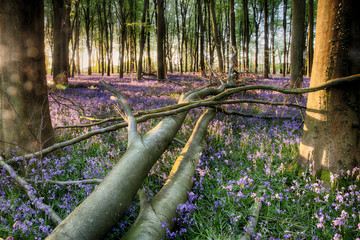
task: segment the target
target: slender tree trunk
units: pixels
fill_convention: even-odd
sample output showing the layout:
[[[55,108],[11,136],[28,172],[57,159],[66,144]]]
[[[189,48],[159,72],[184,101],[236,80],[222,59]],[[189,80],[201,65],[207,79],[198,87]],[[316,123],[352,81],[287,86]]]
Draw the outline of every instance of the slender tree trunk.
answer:
[[[304,70],[303,55],[305,44],[305,33],[304,29],[305,19],[305,2],[307,1],[301,0],[292,0],[292,16],[293,20],[292,24],[292,33],[290,55],[291,60],[290,71],[291,77],[290,84],[292,88],[299,88],[302,86]]]
[[[342,170],[351,170],[355,167],[360,167],[360,133],[359,129],[360,115],[360,82],[356,82],[312,93],[309,93],[303,134],[298,157],[299,164],[303,166],[310,166],[317,171],[330,171],[334,173],[338,173]],[[360,59],[358,54],[360,50],[360,19],[358,15],[358,9],[360,9],[360,2],[357,0],[344,1],[340,0],[319,0],[318,7],[315,49],[313,66],[310,87],[319,85],[331,79],[352,75],[360,73]]]
[[[283,71],[283,77],[285,77],[287,70],[286,58],[287,54],[287,41],[286,36],[287,20],[286,21],[287,13],[287,4],[288,0],[283,0],[283,32],[284,32],[283,39],[284,48]]]
[[[20,146],[16,150],[18,154],[33,152],[40,150],[55,143],[55,134],[52,127],[50,118],[46,77],[44,45],[44,2],[40,0],[26,1],[3,0],[0,10],[0,45],[2,49],[0,53],[1,64],[0,65],[0,153],[4,153],[6,149],[15,150],[15,146]]]
[[[244,14],[244,25],[245,29],[244,30],[245,49],[246,49],[245,52],[246,59],[245,63],[245,67],[249,72],[249,53],[250,35],[250,24],[249,19],[248,4],[248,0],[243,0]]]
[[[314,36],[314,32],[313,34],[314,28],[314,0],[309,0],[308,11],[308,16],[309,20],[308,29],[307,48],[307,76],[310,77],[311,77],[312,65],[313,59],[314,45],[313,47]]]
[[[218,57],[219,66],[219,70],[220,72],[224,72],[224,67],[222,55],[221,50],[221,42],[220,37],[218,31],[218,27],[216,19],[215,4],[214,0],[210,0],[210,11],[212,20],[214,36],[214,42]]]
[[[149,1],[150,0],[144,0],[143,14],[142,18],[142,22],[143,26],[141,27],[140,40],[140,50],[138,62],[137,77],[138,80],[141,80],[142,70],[143,72],[142,66],[143,58],[143,54],[145,43],[145,29],[147,21],[146,20],[146,16],[148,11]]]
[[[70,20],[71,0],[52,0],[54,13],[54,51],[53,60],[54,62],[53,79],[56,84],[68,85],[69,67],[69,44],[71,31]]]
[[[157,0],[157,28],[158,26],[157,34],[158,38],[157,43],[157,57],[158,71],[157,76],[159,81],[161,81],[165,80],[165,74],[164,57],[164,49],[165,29],[165,20],[164,16],[165,6],[165,1],[163,0]]]
[[[204,40],[205,34],[205,29],[203,21],[202,12],[203,9],[202,6],[201,0],[197,0],[198,10],[198,15],[199,21],[198,19],[200,34],[200,66],[201,76],[203,77],[207,76],[206,75],[205,69],[206,71],[205,64],[205,56],[204,58],[205,44]]]
[[[236,52],[237,50],[236,37],[236,33],[235,28],[236,30],[235,21],[235,15],[234,4],[234,0],[230,0],[230,25],[231,39],[231,43],[232,47]],[[237,54],[234,59],[235,65],[234,63],[234,68],[237,69],[238,65],[238,59]]]
[[[120,64],[119,77],[122,78],[124,77],[124,65],[125,49],[126,31],[126,9],[124,5],[124,0],[119,0],[120,13],[121,17],[121,40],[120,47],[121,51],[120,56]]]
[[[269,78],[270,69],[269,62],[269,46],[268,21],[268,4],[267,0],[264,0],[264,30],[265,34],[264,38],[265,40],[264,53],[264,78]]]
[[[271,15],[271,45],[272,63],[272,74],[276,74],[275,54],[275,23],[275,5],[272,6]]]

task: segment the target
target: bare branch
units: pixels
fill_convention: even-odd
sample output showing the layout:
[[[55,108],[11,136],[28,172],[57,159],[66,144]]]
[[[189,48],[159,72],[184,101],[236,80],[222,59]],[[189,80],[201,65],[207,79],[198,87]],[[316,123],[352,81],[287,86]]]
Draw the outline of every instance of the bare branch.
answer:
[[[221,77],[217,72],[212,69],[209,59],[208,58],[206,62],[209,68],[214,75],[216,75],[222,85],[223,84],[225,83]]]
[[[27,194],[32,204],[33,204],[39,209],[49,216],[52,221],[56,224],[60,224],[62,220],[57,214],[50,206],[45,204],[35,195],[34,190],[29,183],[19,176],[13,168],[5,162],[3,158],[0,155],[0,164],[8,173],[20,186]]]
[[[125,113],[127,118],[123,120],[127,121],[128,125],[128,147],[136,138],[137,140],[140,136],[137,130],[137,121],[133,114],[128,102],[120,92],[110,85],[104,81],[100,81],[100,84],[106,89],[112,93],[116,96],[123,107]]]
[[[102,182],[104,180],[102,179],[94,179],[76,180],[61,181],[51,180],[36,180],[26,179],[27,182],[31,182],[35,184],[48,184],[65,185],[83,184],[97,184]]]

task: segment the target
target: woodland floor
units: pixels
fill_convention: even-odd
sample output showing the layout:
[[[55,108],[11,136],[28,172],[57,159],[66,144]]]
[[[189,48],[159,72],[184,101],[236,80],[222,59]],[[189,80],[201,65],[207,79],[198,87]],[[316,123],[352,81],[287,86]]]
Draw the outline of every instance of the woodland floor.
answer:
[[[178,206],[179,217],[175,219],[176,227],[173,232],[168,231],[168,239],[237,239],[244,231],[250,217],[254,202],[261,202],[262,206],[258,223],[255,229],[247,229],[254,239],[360,239],[360,189],[359,178],[355,173],[357,169],[337,175],[333,174],[314,175],[311,169],[299,170],[294,163],[301,135],[302,117],[300,110],[283,106],[241,104],[225,107],[248,114],[274,117],[270,119],[255,117],[228,116],[219,112],[208,128],[207,147],[203,153],[194,180],[194,187],[189,192],[189,199],[185,204]],[[113,106],[116,102],[106,90],[96,84],[102,79],[112,84],[127,98],[134,112],[175,104],[180,94],[192,89],[207,85],[209,81],[195,74],[177,75],[170,75],[168,81],[158,82],[152,77],[146,77],[141,81],[135,81],[135,75],[128,75],[120,80],[117,75],[106,77],[96,74],[89,76],[83,74],[70,79],[71,83],[79,83],[88,85],[49,93],[52,122],[54,126],[75,125],[89,123],[81,115],[96,118],[119,117]],[[28,162],[18,162],[19,174],[30,180],[76,180],[94,178],[103,178],[125,151],[127,142],[126,128],[117,131],[93,137],[40,160],[33,159]],[[0,169],[0,238],[19,239],[44,239],[55,227],[43,213],[32,205],[24,192],[20,190],[4,169]],[[180,142],[186,142],[199,116],[204,109],[194,109],[188,115],[176,138],[180,140],[174,142],[153,167],[143,185],[149,199],[155,195],[167,178],[173,163],[183,146]],[[81,184],[65,186],[44,183],[35,185],[36,194],[43,197],[43,201],[50,206],[64,218],[95,188],[96,184]],[[139,210],[138,198],[136,198],[125,216],[107,237],[107,239],[120,239],[135,220]],[[282,94],[257,90],[235,95],[233,98],[263,99],[276,102],[287,100]],[[57,129],[58,141],[63,141],[101,127],[97,126],[79,129]],[[274,76],[270,79],[247,79],[247,83],[286,86],[290,79]],[[138,125],[138,132],[144,133],[160,120],[154,119]],[[297,100],[299,104],[305,105],[305,98]],[[304,87],[308,85],[309,79],[305,79]]]

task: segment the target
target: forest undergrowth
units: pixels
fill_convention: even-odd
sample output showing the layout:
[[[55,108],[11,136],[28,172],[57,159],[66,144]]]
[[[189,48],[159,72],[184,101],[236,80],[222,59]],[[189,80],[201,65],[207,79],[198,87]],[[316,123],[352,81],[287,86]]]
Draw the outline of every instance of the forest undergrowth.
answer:
[[[253,239],[360,239],[360,189],[358,169],[337,174],[326,172],[316,174],[310,169],[302,169],[294,164],[301,135],[303,113],[298,109],[282,106],[275,106],[255,104],[241,104],[224,107],[230,109],[255,116],[245,117],[224,114],[219,112],[208,127],[207,146],[201,157],[193,182],[194,187],[188,191],[189,201],[177,207],[178,215],[175,229],[167,232],[168,239],[237,239],[245,232],[250,233]],[[127,143],[127,133],[125,128],[118,131],[95,136],[43,158],[17,162],[18,174],[31,182],[34,191],[64,219],[96,186],[96,184],[75,184],[33,183],[42,180],[62,181],[103,178],[125,151]],[[102,79],[112,84],[127,98],[134,112],[175,104],[182,93],[209,83],[196,75],[170,76],[168,81],[160,82],[150,78],[139,81],[134,80],[135,76],[130,75],[120,80],[117,76],[105,77],[96,74],[92,76],[81,75],[69,80],[73,83],[87,83],[88,87],[69,88],[49,94],[52,122],[54,126],[78,125],[88,123],[83,115],[94,118],[119,117],[113,106],[116,102],[109,92],[96,84]],[[47,216],[33,206],[25,193],[17,185],[4,169],[0,169],[0,239],[44,239],[55,227]],[[188,115],[174,142],[153,167],[142,186],[150,201],[165,182],[176,158],[181,151],[203,109],[193,109]],[[120,239],[134,222],[139,211],[139,201],[136,197],[126,215],[108,235],[106,239]],[[270,101],[284,101],[289,99],[278,93],[257,90],[235,95],[233,98],[263,99]],[[101,127],[94,127],[57,129],[58,141],[63,141]],[[290,82],[288,78],[274,77],[270,79],[257,79],[258,83],[280,86],[284,86]],[[154,119],[138,125],[138,132],[144,133],[160,120]],[[261,207],[256,227],[252,228],[248,223],[252,219],[255,203]],[[296,98],[299,104],[305,105],[305,98]],[[272,116],[272,120],[256,116]],[[303,85],[308,85],[308,78]]]

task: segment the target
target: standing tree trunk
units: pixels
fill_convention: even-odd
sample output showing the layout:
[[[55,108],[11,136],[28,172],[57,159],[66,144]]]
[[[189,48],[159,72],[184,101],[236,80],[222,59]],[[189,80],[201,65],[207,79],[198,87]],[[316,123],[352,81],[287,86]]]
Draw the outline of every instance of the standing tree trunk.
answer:
[[[207,76],[206,75],[205,69],[206,71],[205,64],[204,54],[205,48],[205,39],[204,41],[205,33],[205,29],[202,14],[203,16],[202,12],[203,8],[202,7],[201,0],[197,0],[198,10],[198,21],[200,33],[200,66],[201,76],[203,77]]]
[[[244,29],[245,53],[245,59],[246,59],[245,63],[245,67],[248,72],[249,70],[249,53],[250,35],[250,24],[249,19],[248,4],[248,0],[243,0],[244,16],[244,25],[245,29]]]
[[[17,153],[20,154],[27,152],[32,152],[40,150],[55,143],[55,135],[52,127],[50,118],[46,77],[44,45],[44,2],[41,0],[25,1],[4,0],[0,9],[0,47],[1,45],[0,57],[0,153],[3,153],[7,148],[12,149],[18,146]]]
[[[235,22],[235,15],[234,4],[234,0],[230,0],[230,24],[231,40],[231,44],[234,51],[237,51],[236,39]],[[234,59],[234,68],[237,69],[238,65],[238,63],[237,54]]]
[[[301,0],[292,0],[292,19],[293,17],[292,26],[292,33],[290,55],[291,60],[290,71],[291,76],[290,85],[293,88],[299,88],[302,86],[304,70],[303,58],[303,54],[305,45],[305,30],[304,32],[305,24],[305,2],[307,1]]]
[[[284,50],[283,63],[283,77],[285,77],[286,73],[286,64],[287,48],[286,44],[287,46],[286,34],[287,22],[286,18],[287,14],[287,0],[283,0],[283,32],[284,32],[283,37]]]
[[[119,0],[119,4],[121,19],[121,40],[120,47],[121,51],[120,56],[120,64],[119,77],[122,78],[124,77],[124,65],[125,49],[126,31],[126,9],[124,4],[124,0]]]
[[[265,33],[264,39],[265,43],[264,50],[264,78],[269,78],[270,69],[269,62],[269,43],[268,24],[268,5],[267,0],[264,0],[264,35]]]
[[[359,129],[360,115],[360,84],[357,82],[308,94],[307,113],[298,158],[298,162],[303,166],[308,166],[313,163],[313,168],[317,171],[328,170],[332,172],[338,172],[342,169],[345,170],[360,166],[360,133]],[[318,7],[316,38],[314,60],[310,87],[316,86],[332,79],[360,73],[360,59],[358,54],[360,50],[360,19],[358,16],[358,9],[360,9],[360,2],[356,0],[343,1],[339,0],[319,0]]]
[[[53,79],[55,84],[68,85],[69,67],[69,45],[71,30],[70,18],[71,4],[71,0],[52,0],[53,5],[54,17],[54,43],[53,66]]]
[[[165,8],[165,1],[163,0],[158,0],[157,3],[157,37],[158,35],[157,44],[157,57],[158,71],[157,76],[159,81],[161,81],[165,80],[165,74],[164,55],[164,49],[165,29],[165,18],[164,14]]]
[[[83,6],[83,13],[85,26],[86,44],[87,51],[88,57],[88,75],[91,75],[92,73],[92,45],[93,25],[93,18],[94,16],[92,11],[90,0],[86,0],[86,6]]]
[[[145,31],[147,20],[146,22],[146,17],[149,5],[149,0],[144,0],[143,14],[142,18],[142,22],[140,37],[140,49],[138,62],[137,77],[138,80],[141,80],[142,70],[143,72],[142,66],[143,58],[143,54],[145,43]]]
[[[308,29],[307,48],[307,76],[310,77],[311,77],[312,65],[313,59],[314,45],[313,47],[314,36],[314,32],[313,34],[314,28],[314,0],[309,0],[308,10],[309,20]]]
[[[222,72],[224,71],[223,60],[221,50],[221,44],[220,37],[218,31],[218,26],[216,20],[215,4],[214,0],[210,0],[210,9],[212,21],[214,34],[214,42],[216,49],[218,57],[219,67],[219,71]]]

